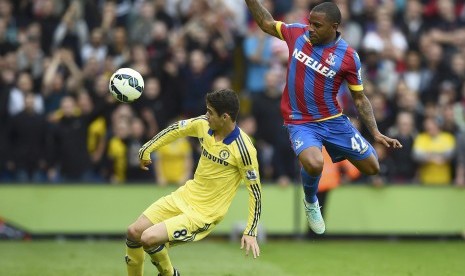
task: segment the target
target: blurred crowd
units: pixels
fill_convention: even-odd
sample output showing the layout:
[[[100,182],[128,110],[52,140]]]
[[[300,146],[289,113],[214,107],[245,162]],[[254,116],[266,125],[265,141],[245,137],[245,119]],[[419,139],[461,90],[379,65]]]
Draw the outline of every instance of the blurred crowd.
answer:
[[[176,120],[205,114],[204,95],[211,90],[230,87],[239,92],[242,103],[239,124],[254,140],[259,153],[262,181],[284,184],[298,182],[298,165],[289,143],[279,110],[280,98],[285,80],[288,51],[285,42],[267,35],[255,25],[243,0],[0,0],[0,183],[29,183],[97,182],[106,183],[156,182],[161,185],[181,184],[192,175],[199,154],[198,143],[193,139],[181,139],[153,154],[153,169],[148,173],[138,169],[138,150],[143,143]],[[381,173],[374,177],[357,176],[342,179],[346,181],[379,184],[398,184],[465,185],[465,0],[335,0],[342,13],[343,21],[339,28],[344,39],[359,52],[362,62],[365,92],[371,101],[380,131],[400,140],[404,147],[398,151],[375,145],[381,164]],[[115,103],[108,91],[109,76],[119,67],[130,67],[140,72],[145,80],[145,89],[140,99],[131,104]],[[305,23],[310,8],[324,1],[310,0],[262,0],[277,21]],[[358,119],[347,87],[342,86],[338,99],[345,112],[366,138],[372,139]]]

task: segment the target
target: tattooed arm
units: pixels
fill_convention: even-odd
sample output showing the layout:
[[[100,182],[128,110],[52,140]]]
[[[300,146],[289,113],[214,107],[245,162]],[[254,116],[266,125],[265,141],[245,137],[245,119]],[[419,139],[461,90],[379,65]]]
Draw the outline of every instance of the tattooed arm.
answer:
[[[395,148],[401,148],[402,146],[397,139],[393,139],[382,134],[378,129],[371,104],[365,94],[361,91],[352,91],[351,89],[351,94],[355,105],[361,119],[364,124],[373,136],[376,142],[384,144],[386,147],[390,147],[391,145]]]
[[[276,29],[276,25],[277,23],[269,12],[260,2],[262,2],[259,0],[246,0],[246,3],[255,21],[262,30],[267,33],[278,38],[280,38],[280,37]]]

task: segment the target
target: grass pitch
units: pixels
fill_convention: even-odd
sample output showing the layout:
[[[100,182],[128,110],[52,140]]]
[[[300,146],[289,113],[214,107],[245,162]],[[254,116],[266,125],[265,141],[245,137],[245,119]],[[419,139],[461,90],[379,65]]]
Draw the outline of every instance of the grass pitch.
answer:
[[[270,276],[347,275],[465,275],[465,242],[461,241],[396,242],[380,241],[269,241],[261,246],[261,256],[255,260],[250,255],[247,259],[239,248],[239,243],[207,240],[195,243],[171,248],[170,253],[174,265],[183,276],[207,275],[220,276]],[[46,241],[16,242],[8,241],[0,242],[0,275],[9,276],[107,276],[126,275],[124,259],[124,240],[120,241]],[[146,257],[145,275],[156,275],[155,269]]]

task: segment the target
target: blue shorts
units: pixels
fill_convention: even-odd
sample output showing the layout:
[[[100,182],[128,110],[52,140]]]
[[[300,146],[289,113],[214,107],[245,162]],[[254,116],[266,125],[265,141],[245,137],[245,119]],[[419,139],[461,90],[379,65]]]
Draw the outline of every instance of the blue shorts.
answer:
[[[377,155],[372,145],[363,138],[359,132],[352,124],[347,116],[343,115],[332,119],[320,122],[312,122],[301,124],[288,124],[287,127],[290,140],[294,151],[297,157],[304,149],[311,147],[317,147],[321,149],[323,144],[331,157],[333,162],[338,162],[345,159],[358,160],[362,160],[367,158],[372,154]]]

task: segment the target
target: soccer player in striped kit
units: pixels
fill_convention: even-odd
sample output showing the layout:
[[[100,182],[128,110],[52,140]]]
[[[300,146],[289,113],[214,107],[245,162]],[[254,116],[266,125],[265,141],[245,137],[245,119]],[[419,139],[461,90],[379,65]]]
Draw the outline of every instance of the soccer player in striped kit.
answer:
[[[274,20],[271,15],[258,0],[244,0],[256,22],[263,31],[286,42],[289,49],[289,54],[286,85],[283,92],[281,107],[284,123],[288,130],[290,140],[294,151],[302,165],[301,174],[305,196],[304,205],[310,228],[317,234],[325,233],[325,225],[316,194],[323,167],[322,144],[328,151],[334,163],[348,158],[364,174],[372,175],[379,173],[379,164],[375,150],[361,135],[342,112],[336,97],[342,83],[346,81],[361,119],[376,141],[388,147],[398,148],[402,147],[399,141],[386,136],[379,132],[370,102],[363,92],[360,60],[356,51],[347,44],[337,30],[341,20],[340,9],[333,3],[325,2],[315,6],[309,14],[307,25],[297,23],[289,24]]]

